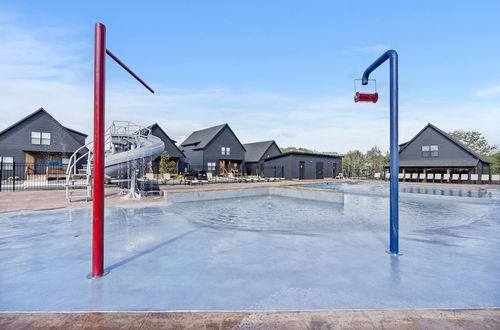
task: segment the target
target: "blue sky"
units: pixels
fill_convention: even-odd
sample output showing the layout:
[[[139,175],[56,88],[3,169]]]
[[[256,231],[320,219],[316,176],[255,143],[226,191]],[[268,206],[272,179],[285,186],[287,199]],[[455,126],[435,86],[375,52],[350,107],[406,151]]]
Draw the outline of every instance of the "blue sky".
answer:
[[[4,43],[0,51],[0,84],[4,92],[0,101],[0,129],[42,106],[66,126],[92,133],[92,72],[94,23],[98,21],[108,25],[108,48],[158,91],[152,96],[111,61],[107,61],[107,120],[131,120],[145,125],[157,122],[175,139],[181,141],[193,130],[228,122],[244,143],[273,138],[282,146],[301,146],[323,151],[367,150],[375,144],[388,150],[388,65],[375,72],[381,97],[378,104],[353,104],[353,78],[358,78],[366,67],[386,49],[395,48],[400,54],[400,142],[409,139],[429,121],[445,130],[479,130],[493,143],[500,144],[500,33],[500,1],[467,2],[445,1],[361,1],[341,3],[329,1],[194,1],[121,2],[24,1],[0,4],[0,38]]]

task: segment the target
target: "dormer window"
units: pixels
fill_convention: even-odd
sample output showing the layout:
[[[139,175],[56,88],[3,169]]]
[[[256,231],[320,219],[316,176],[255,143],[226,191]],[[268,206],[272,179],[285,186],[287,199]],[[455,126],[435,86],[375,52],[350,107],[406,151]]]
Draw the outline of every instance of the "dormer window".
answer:
[[[50,145],[51,143],[51,133],[41,132],[31,132],[31,144],[44,145]]]

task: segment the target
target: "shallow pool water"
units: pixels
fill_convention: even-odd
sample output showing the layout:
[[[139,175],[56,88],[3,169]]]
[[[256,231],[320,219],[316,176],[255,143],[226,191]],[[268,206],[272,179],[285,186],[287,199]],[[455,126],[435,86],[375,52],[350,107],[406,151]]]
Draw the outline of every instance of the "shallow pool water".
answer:
[[[399,183],[399,192],[402,197],[408,196],[415,197],[415,195],[432,195],[438,197],[464,197],[471,198],[494,199],[500,200],[500,193],[499,189],[488,189],[472,187],[445,185],[432,185],[403,183]],[[303,187],[308,187],[326,189],[339,189],[352,194],[363,194],[381,196],[385,196],[389,195],[389,186],[388,182],[382,183],[362,183],[358,182],[346,183],[341,183],[332,182],[328,183],[297,185]]]
[[[0,310],[7,311],[134,310],[250,310],[406,308],[455,308],[500,307],[500,202],[496,199],[461,198],[405,197],[401,199],[400,246],[403,256],[392,257],[385,253],[388,245],[388,197],[346,192],[344,205],[272,196],[266,196],[184,203],[141,208],[106,208],[106,251],[105,264],[110,273],[103,278],[91,280],[85,277],[90,272],[91,214],[90,209],[80,209],[0,215]]]

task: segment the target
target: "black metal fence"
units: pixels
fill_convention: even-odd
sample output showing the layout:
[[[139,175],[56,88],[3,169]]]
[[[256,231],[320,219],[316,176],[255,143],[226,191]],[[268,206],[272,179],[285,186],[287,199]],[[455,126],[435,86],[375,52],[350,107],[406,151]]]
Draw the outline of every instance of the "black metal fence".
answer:
[[[15,162],[11,163],[0,162],[0,192],[11,191],[26,191],[39,190],[64,189],[66,181],[66,165],[60,165],[35,164],[17,163]]]

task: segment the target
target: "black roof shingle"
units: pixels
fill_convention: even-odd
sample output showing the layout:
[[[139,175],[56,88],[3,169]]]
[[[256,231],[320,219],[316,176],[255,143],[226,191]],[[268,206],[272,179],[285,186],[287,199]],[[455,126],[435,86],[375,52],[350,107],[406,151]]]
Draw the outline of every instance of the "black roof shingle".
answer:
[[[263,156],[264,154],[275,141],[273,140],[269,140],[267,141],[263,141],[251,143],[244,144],[244,146],[246,150],[245,158],[245,162],[259,162]]]
[[[194,150],[199,150],[203,149],[208,146],[213,139],[225,128],[228,128],[245,151],[244,145],[243,146],[227,123],[223,124],[196,131],[193,132],[185,141],[181,143],[180,147],[194,146]]]

